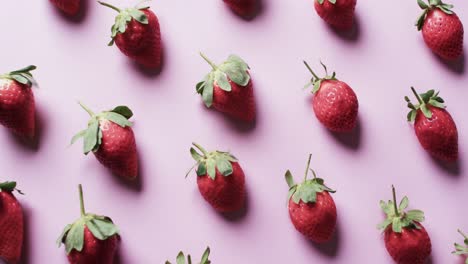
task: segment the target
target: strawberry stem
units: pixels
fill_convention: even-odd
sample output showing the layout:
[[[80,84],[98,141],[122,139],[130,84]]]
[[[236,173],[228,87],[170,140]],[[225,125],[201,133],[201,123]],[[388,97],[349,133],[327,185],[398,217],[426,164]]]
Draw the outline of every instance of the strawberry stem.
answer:
[[[303,62],[307,68],[311,73],[314,77],[316,79],[320,79],[311,68],[306,61],[303,61]]]
[[[201,52],[199,52],[200,56],[215,70],[217,69],[216,63],[215,65],[210,59],[209,59]]]
[[[208,153],[203,147],[198,144],[194,142],[192,144],[202,152],[205,157],[206,155],[207,157]]]
[[[91,116],[94,116],[95,115],[93,111],[79,101],[80,102],[78,102],[81,107]]]
[[[308,180],[307,179],[308,172],[310,167],[311,158],[312,154],[309,154],[308,160],[306,168],[304,177],[304,181]]]
[[[80,183],[78,186],[79,191],[80,207],[81,216],[84,217],[86,214],[85,210],[83,194],[82,186]]]
[[[392,184],[393,201],[394,209],[396,217],[397,216],[399,216],[399,213],[397,205],[396,194],[395,188]]]
[[[424,103],[421,98],[420,96],[416,91],[414,87],[411,87],[411,89],[413,93],[416,97],[419,103],[419,104],[423,104]]]
[[[114,6],[104,2],[98,1],[97,2],[102,5],[110,8],[120,13],[121,11],[122,10]]]

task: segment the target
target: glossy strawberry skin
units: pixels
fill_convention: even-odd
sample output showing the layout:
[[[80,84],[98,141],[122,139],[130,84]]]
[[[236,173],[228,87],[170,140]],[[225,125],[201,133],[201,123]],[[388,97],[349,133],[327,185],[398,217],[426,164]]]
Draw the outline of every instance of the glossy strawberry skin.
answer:
[[[230,80],[229,80],[232,90],[228,92],[221,89],[218,85],[214,84],[213,103],[213,108],[230,116],[235,118],[246,122],[250,122],[254,121],[256,114],[255,100],[254,97],[252,81],[251,81],[244,87],[237,84]]]
[[[22,245],[23,245],[24,227],[23,212],[21,206],[12,193],[3,191],[0,194],[0,260],[3,259],[7,261],[7,263],[18,263],[21,257]]]
[[[356,95],[352,89],[346,83],[336,80],[324,80],[321,84],[320,89],[315,94],[313,100],[313,109],[318,120],[326,127],[330,130],[336,132],[349,132],[356,126],[358,111],[358,100]]]
[[[444,109],[435,107],[428,105],[429,109],[432,113],[432,117],[429,119],[425,117],[421,110],[418,110],[416,117],[414,126],[415,128],[415,132],[420,143],[426,151],[427,151],[433,156],[441,160],[452,162],[458,160],[458,134],[456,126],[450,114]]]
[[[464,29],[462,23],[455,13],[451,15],[445,13],[439,9],[436,8],[429,11],[423,25],[422,30],[423,37],[426,44],[434,53],[447,60],[454,60],[461,56],[463,52],[463,45]]]
[[[85,226],[84,235],[84,242],[82,251],[79,252],[73,249],[68,256],[68,260],[70,264],[113,264],[114,260],[120,240],[120,236],[115,235],[105,240],[100,240],[94,237],[90,230]]]
[[[426,263],[427,258],[431,255],[431,242],[428,234],[423,226],[419,222],[418,224],[422,229],[410,228],[403,228],[401,233],[397,233],[393,232],[391,225],[385,230],[384,239],[387,250],[396,263],[401,264],[421,264]]]
[[[223,0],[235,13],[243,17],[249,17],[254,15],[256,11],[258,3],[257,0]]]
[[[335,232],[337,219],[337,213],[336,206],[332,197],[328,192],[325,191],[317,194],[317,199],[315,203],[305,203],[301,200],[297,205],[291,198],[289,202],[289,212],[290,218],[297,231],[298,231],[313,242],[322,243],[329,241],[332,237],[333,233]]]
[[[34,96],[31,87],[13,80],[4,79],[0,79],[0,123],[11,130],[15,133],[21,136],[30,138],[34,137],[35,131],[35,105]]]
[[[121,177],[129,179],[134,179],[138,173],[138,161],[136,144],[133,130],[129,127],[122,127],[110,121],[105,120],[100,122],[100,127],[103,133],[102,142],[98,149],[94,154],[101,164],[108,168],[115,174]]]
[[[141,65],[148,68],[161,68],[162,53],[162,49],[160,29],[158,18],[156,16],[150,9],[141,10],[148,18],[148,24],[143,24],[133,19],[128,23],[125,32],[117,34],[115,38],[115,42],[120,51],[127,56]]]
[[[58,8],[62,11],[68,15],[74,16],[75,15],[79,12],[80,8],[80,0],[48,0],[52,3]]]
[[[357,0],[337,0],[335,4],[330,3],[328,0],[324,0],[323,4],[321,4],[316,0],[314,0],[314,6],[317,13],[326,23],[338,29],[342,30],[346,30],[352,28],[354,21],[354,12]]]
[[[216,210],[221,213],[234,212],[239,210],[244,206],[246,194],[245,187],[245,176],[243,171],[238,162],[232,162],[233,172],[230,176],[223,176],[216,168],[216,176],[214,181],[208,175],[198,176],[197,181],[198,187],[201,194],[208,203]]]

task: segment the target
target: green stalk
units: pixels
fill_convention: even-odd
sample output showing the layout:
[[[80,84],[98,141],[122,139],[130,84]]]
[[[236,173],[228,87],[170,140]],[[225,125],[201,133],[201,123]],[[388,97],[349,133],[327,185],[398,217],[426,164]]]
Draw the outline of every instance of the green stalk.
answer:
[[[80,207],[81,217],[84,217],[86,214],[85,210],[83,194],[82,186],[80,183],[78,186],[79,191]]]
[[[304,177],[304,181],[308,180],[307,179],[308,172],[310,167],[310,165],[312,154],[309,154],[308,160],[306,168]]]
[[[102,5],[110,8],[120,13],[121,11],[122,10],[114,6],[104,2],[98,1],[97,2]]]
[[[208,156],[208,152],[200,145],[194,142],[192,144],[202,152],[204,156]]]
[[[393,200],[394,206],[395,215],[398,216],[400,215],[398,210],[396,196],[396,192],[394,186],[392,185]]]
[[[200,56],[215,70],[217,69],[217,65],[215,64],[209,59],[201,52],[199,52]]]
[[[314,77],[316,79],[320,79],[311,68],[305,60],[303,62],[307,68],[311,73]]]
[[[91,116],[94,116],[95,115],[93,111],[79,101],[80,102],[78,102],[81,107]]]
[[[414,87],[411,87],[411,89],[413,93],[416,97],[419,103],[419,104],[423,105],[421,104],[425,104],[424,103],[421,98],[420,96],[416,91]]]

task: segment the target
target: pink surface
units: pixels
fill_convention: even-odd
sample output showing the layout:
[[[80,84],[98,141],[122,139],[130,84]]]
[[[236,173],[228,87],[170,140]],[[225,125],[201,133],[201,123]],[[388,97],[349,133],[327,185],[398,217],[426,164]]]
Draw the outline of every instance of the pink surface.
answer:
[[[26,263],[66,263],[64,249],[56,247],[55,240],[65,226],[79,216],[77,184],[83,183],[88,211],[111,216],[122,231],[121,263],[163,263],[168,257],[173,261],[180,248],[199,257],[207,245],[211,246],[213,263],[391,263],[380,233],[375,227],[383,218],[378,201],[391,198],[390,184],[396,184],[400,198],[407,193],[410,199],[410,207],[425,210],[425,224],[433,243],[433,263],[459,263],[451,253],[454,241],[461,241],[456,228],[468,229],[466,203],[468,199],[466,169],[468,148],[466,106],[468,75],[463,65],[446,65],[429,52],[413,24],[420,12],[415,0],[384,4],[380,1],[358,1],[358,35],[346,38],[338,35],[327,27],[314,12],[312,0],[284,1],[264,1],[262,13],[251,22],[243,21],[231,13],[221,1],[186,1],[158,0],[150,4],[160,20],[165,50],[165,65],[159,76],[141,72],[114,47],[106,47],[115,13],[89,0],[85,15],[77,21],[71,21],[58,13],[47,1],[2,0],[1,24],[3,32],[1,73],[31,64],[39,66],[34,74],[41,87],[35,91],[41,129],[39,147],[32,148],[18,142],[4,128],[0,129],[2,179],[16,180],[26,195],[19,197],[27,214]],[[81,154],[81,143],[67,148],[72,135],[85,127],[88,116],[77,104],[80,99],[97,112],[124,103],[134,110],[134,130],[141,160],[142,189],[129,188],[113,177],[91,156]],[[301,178],[309,151],[313,153],[312,166],[337,192],[334,197],[340,217],[336,241],[322,247],[311,244],[298,234],[290,222],[286,205],[287,186],[283,176],[286,169],[291,169],[297,180]],[[199,56],[197,51],[202,51],[218,63],[232,53],[240,55],[250,64],[258,106],[258,121],[254,127],[241,126],[204,107],[193,87],[210,68]],[[249,195],[248,210],[236,219],[221,217],[205,203],[198,192],[194,173],[186,180],[183,176],[193,163],[188,150],[193,140],[210,149],[231,150],[240,160],[246,174]],[[419,145],[411,125],[406,122],[407,109],[402,97],[409,94],[411,84],[421,91],[431,88],[440,89],[459,130],[461,157],[458,167],[446,168],[430,158]],[[302,62],[305,58],[319,72],[319,57],[356,91],[360,104],[360,127],[354,135],[345,138],[333,136],[320,125],[313,114],[309,93],[300,89],[310,77]],[[454,0],[456,12],[468,27],[468,1]],[[120,6],[133,5],[133,1],[113,1]]]

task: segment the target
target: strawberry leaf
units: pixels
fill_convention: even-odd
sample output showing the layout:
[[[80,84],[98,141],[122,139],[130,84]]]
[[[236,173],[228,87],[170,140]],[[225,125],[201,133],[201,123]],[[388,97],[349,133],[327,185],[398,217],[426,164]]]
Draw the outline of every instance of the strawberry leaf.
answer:
[[[133,112],[132,111],[129,107],[125,106],[118,106],[116,107],[110,111],[119,114],[123,116],[127,119],[129,119],[133,116]]]
[[[84,242],[84,221],[80,219],[80,220],[74,223],[69,230],[66,235],[65,240],[65,245],[67,254],[68,254],[74,249],[80,252],[83,248]]]
[[[70,144],[72,145],[79,139],[85,136],[85,135],[87,131],[86,129],[84,130],[83,130],[74,135],[72,139]]]
[[[115,235],[119,235],[119,231],[118,229],[110,219],[111,218],[104,217],[100,217],[96,216],[98,217],[93,218],[86,222],[86,225],[93,234],[94,236],[100,240],[105,240]]]
[[[129,127],[133,125],[126,117],[120,114],[113,112],[107,112],[103,114],[103,118],[113,122],[114,123],[118,124],[120,126],[125,128],[125,127],[129,126]]]
[[[222,158],[218,158],[216,162],[216,166],[220,173],[224,176],[228,176],[232,174],[233,172],[233,168],[230,162],[226,159]]]
[[[201,259],[200,264],[209,264],[211,263],[209,259],[208,260],[210,253],[210,249],[208,246],[207,248],[204,252]]]
[[[233,172],[232,162],[236,162],[238,161],[233,155],[228,152],[216,151],[211,152],[207,152],[204,148],[197,144],[193,143],[194,146],[199,149],[202,153],[201,155],[194,147],[190,148],[190,153],[192,157],[197,163],[198,167],[196,172],[198,176],[204,176],[207,174],[211,179],[215,180],[216,176],[216,169],[224,176],[230,176]]]
[[[202,176],[206,175],[207,171],[206,164],[204,163],[200,163],[198,167],[196,172],[197,174],[197,176]]]

